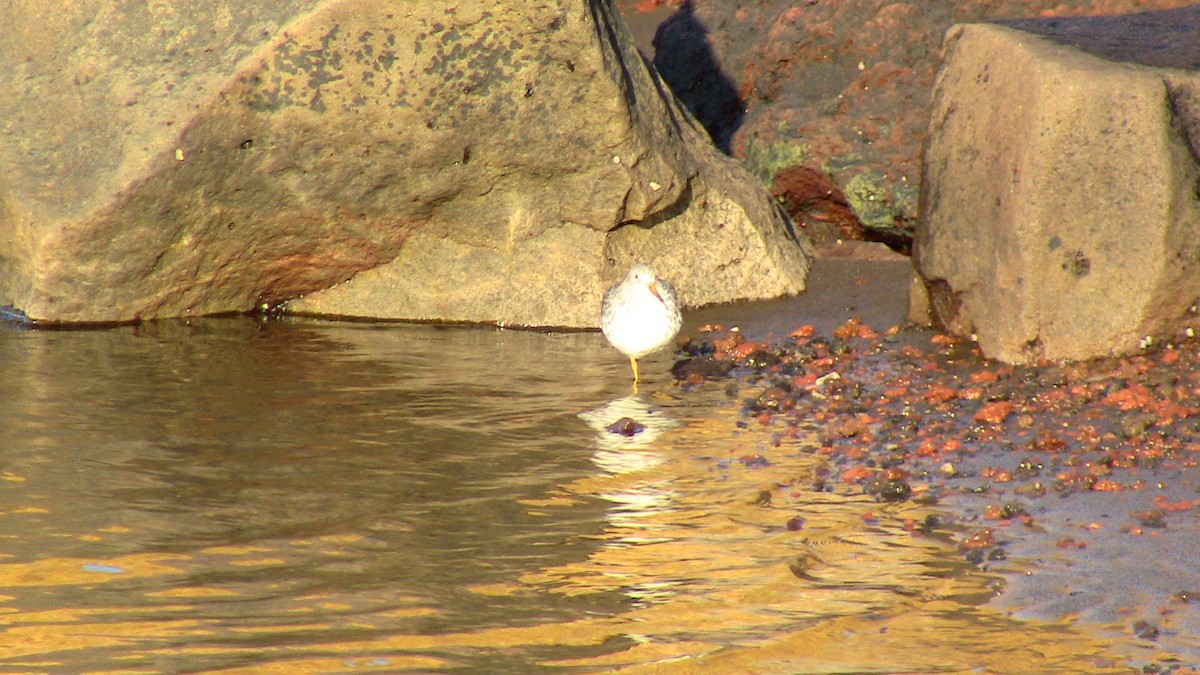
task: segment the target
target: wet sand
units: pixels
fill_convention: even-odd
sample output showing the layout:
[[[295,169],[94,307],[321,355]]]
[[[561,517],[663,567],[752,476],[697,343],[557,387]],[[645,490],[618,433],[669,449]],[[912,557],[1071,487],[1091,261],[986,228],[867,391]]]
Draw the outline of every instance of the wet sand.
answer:
[[[701,308],[686,315],[685,331],[705,324],[720,323],[728,327],[737,326],[748,339],[759,340],[784,337],[800,325],[811,324],[821,333],[828,334],[851,318],[856,317],[879,330],[906,325],[911,262],[908,258],[894,254],[881,253],[887,249],[881,245],[856,242],[846,247],[858,249],[853,253],[845,255],[827,255],[816,260],[808,279],[808,287],[804,293],[795,297],[759,302]]]

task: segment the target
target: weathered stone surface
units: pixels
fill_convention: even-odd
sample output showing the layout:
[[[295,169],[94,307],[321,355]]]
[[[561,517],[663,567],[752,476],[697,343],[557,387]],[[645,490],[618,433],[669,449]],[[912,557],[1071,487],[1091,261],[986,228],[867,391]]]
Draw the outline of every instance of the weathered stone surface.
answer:
[[[957,25],[946,35],[945,60],[936,85],[922,183],[922,216],[915,243],[915,261],[936,320],[957,334],[976,336],[985,355],[1014,363],[1051,359],[1079,359],[1135,351],[1145,336],[1163,336],[1195,322],[1194,306],[1200,298],[1200,51],[1200,6],[1194,8],[1100,20],[1021,22],[1019,27],[981,24]],[[1111,58],[1102,58],[1052,40],[1082,44]],[[1140,64],[1149,56],[1158,64],[1190,68],[1153,67]],[[1096,29],[1105,39],[1086,39]]]
[[[652,260],[691,305],[802,291],[809,245],[794,236],[763,188],[716,150],[638,56],[621,24],[603,0],[568,0],[546,3],[388,3],[371,0],[302,0],[244,3],[206,0],[188,4],[115,5],[87,0],[43,9],[36,2],[0,7],[0,25],[24,27],[0,34],[0,298],[42,321],[116,321],[242,310],[289,301],[296,311],[350,316],[594,327],[603,289],[635,260]]]
[[[793,0],[672,0],[679,10],[661,26],[655,40],[654,62],[676,93],[721,142],[769,184],[790,167],[803,166],[828,174],[841,188],[859,219],[874,235],[889,238],[909,237],[917,220],[921,149],[929,119],[928,105],[944,33],[952,24],[1013,18],[1114,14],[1186,6],[1195,0],[850,0],[797,2]]]

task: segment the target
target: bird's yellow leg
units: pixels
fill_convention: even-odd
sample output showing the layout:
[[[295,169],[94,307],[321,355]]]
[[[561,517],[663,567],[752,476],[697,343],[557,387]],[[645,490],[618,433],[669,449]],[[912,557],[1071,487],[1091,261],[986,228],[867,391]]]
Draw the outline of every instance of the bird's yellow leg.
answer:
[[[634,357],[630,357],[630,361],[632,366],[634,376],[634,380],[633,380],[635,384],[639,382],[639,370],[637,361]]]

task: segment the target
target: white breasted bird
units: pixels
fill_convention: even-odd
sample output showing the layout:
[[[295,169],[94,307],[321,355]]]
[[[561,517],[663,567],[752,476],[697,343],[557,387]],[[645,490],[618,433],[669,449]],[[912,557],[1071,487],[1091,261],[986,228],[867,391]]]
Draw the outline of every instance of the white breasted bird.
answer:
[[[678,334],[682,322],[677,293],[671,283],[657,277],[651,265],[640,263],[632,266],[624,279],[607,291],[602,304],[601,327],[606,338],[616,349],[629,357],[635,384],[640,380],[637,359],[663,348]]]

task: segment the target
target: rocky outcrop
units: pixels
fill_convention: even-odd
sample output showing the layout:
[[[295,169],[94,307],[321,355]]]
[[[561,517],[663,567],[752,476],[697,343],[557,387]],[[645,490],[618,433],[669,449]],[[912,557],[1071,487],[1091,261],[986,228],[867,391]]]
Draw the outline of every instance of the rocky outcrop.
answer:
[[[282,304],[296,311],[362,317],[584,327],[597,325],[601,292],[634,261],[648,260],[676,284],[688,305],[775,296],[802,291],[808,264],[807,246],[754,179],[719,153],[634,50],[620,21],[602,0],[543,3],[387,3],[376,0],[291,0],[229,4],[208,0],[187,4],[116,5],[79,1],[44,11],[37,2],[0,8],[0,24],[21,27],[0,37],[0,303],[47,322],[119,321],[225,312]]]
[[[956,334],[975,336],[985,355],[1017,364],[1049,359],[1078,359],[1133,352],[1144,342],[1196,324],[1196,305],[1200,298],[1200,7],[1101,19],[1021,21],[1005,25],[958,25],[947,34],[944,62],[935,88],[922,188],[922,217],[915,244],[915,261],[934,319]]]
[[[656,34],[654,62],[674,90],[712,133],[764,181],[785,192],[789,181],[776,181],[789,167],[801,166],[830,175],[859,219],[877,237],[891,240],[909,237],[918,218],[921,149],[929,119],[928,103],[937,69],[941,39],[951,24],[1012,18],[1112,14],[1186,6],[1195,0],[851,0],[796,2],[792,0],[684,0]]]

